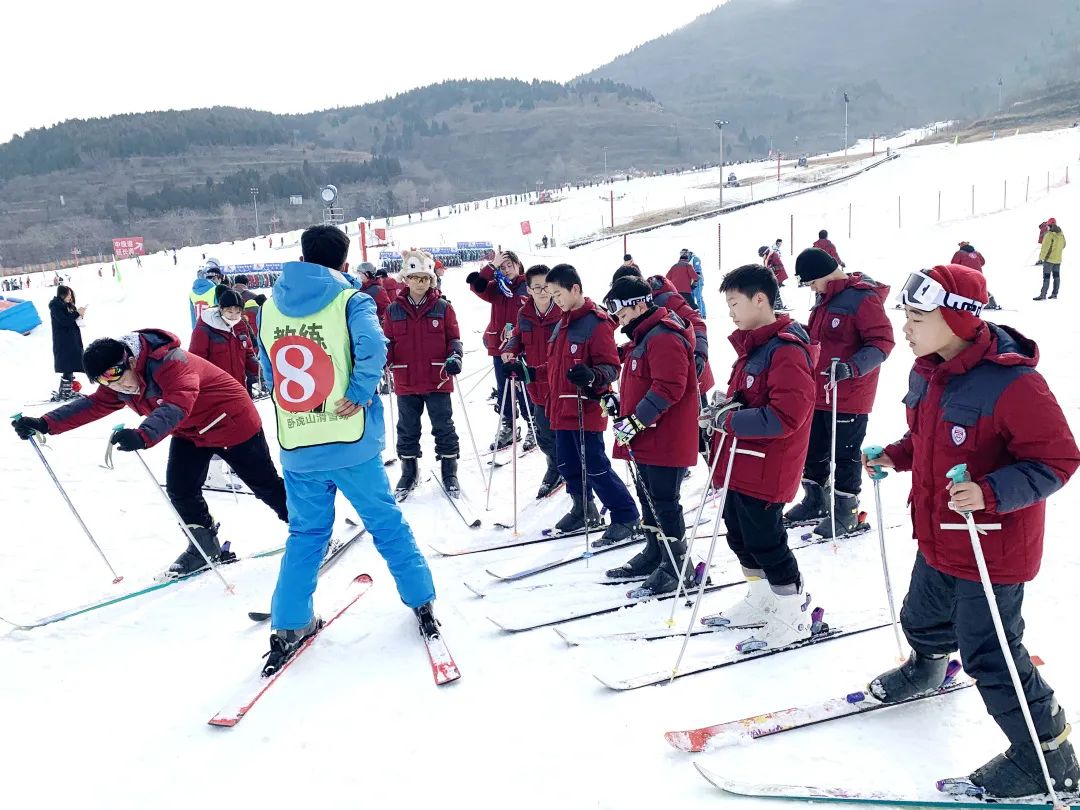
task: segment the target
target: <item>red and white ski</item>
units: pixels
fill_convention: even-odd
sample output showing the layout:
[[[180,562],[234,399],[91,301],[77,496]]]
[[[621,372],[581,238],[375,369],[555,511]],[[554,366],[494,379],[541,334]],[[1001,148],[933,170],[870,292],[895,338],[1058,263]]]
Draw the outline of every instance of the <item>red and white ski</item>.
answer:
[[[459,680],[461,675],[454,660],[445,643],[440,636],[424,636],[424,641],[430,660],[433,675],[436,685],[440,686]]]
[[[256,672],[208,722],[211,726],[232,727],[238,724],[254,705],[266,692],[326,630],[332,623],[356,603],[370,588],[373,583],[372,577],[367,574],[361,574],[354,578],[343,600],[325,622],[322,628],[307,639],[285,663],[281,668],[267,678]]]

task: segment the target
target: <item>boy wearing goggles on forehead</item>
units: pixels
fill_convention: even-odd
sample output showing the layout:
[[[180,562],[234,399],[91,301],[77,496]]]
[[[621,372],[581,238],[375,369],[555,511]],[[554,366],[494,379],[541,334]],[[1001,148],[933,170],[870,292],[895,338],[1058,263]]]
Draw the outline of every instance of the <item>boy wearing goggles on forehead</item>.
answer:
[[[900,295],[907,316],[903,334],[916,357],[906,397],[908,432],[875,459],[862,458],[869,474],[872,466],[912,472],[911,515],[918,551],[900,621],[912,651],[906,663],[873,679],[869,690],[883,702],[897,702],[942,684],[950,653],[959,651],[968,674],[974,678],[987,710],[1009,740],[1009,749],[970,774],[969,780],[995,799],[1045,793],[1042,771],[999,644],[964,520],[956,512],[973,512],[1011,653],[1055,789],[1075,791],[1080,777],[1064,713],[1023,646],[1024,621],[1021,612],[1025,583],[1035,577],[1041,564],[1046,499],[1065,484],[1080,464],[1080,455],[1063,413],[1037,366],[1038,346],[1013,329],[980,320],[988,297],[982,273],[959,265],[944,265],[911,274]],[[967,463],[971,481],[946,487],[946,473],[959,463]]]

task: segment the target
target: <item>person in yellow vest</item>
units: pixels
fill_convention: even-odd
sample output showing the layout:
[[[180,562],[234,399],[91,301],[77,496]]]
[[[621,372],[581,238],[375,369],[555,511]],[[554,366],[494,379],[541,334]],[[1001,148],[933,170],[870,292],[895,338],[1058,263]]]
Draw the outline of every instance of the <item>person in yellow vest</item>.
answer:
[[[193,331],[205,311],[217,305],[216,287],[223,282],[224,275],[219,263],[216,259],[210,258],[205,261],[203,267],[199,269],[196,279],[193,283],[189,298],[191,322],[191,327]]]
[[[374,300],[354,287],[346,276],[349,238],[335,225],[316,225],[301,234],[302,260],[287,263],[259,315],[260,359],[265,378],[271,382],[288,506],[290,531],[272,602],[271,617],[273,630],[263,675],[277,672],[307,638],[321,629],[322,620],[312,610],[319,566],[332,534],[335,496],[339,489],[356,509],[389,568],[403,602],[415,611],[424,636],[439,635],[432,607],[435,592],[430,570],[392,493],[381,458],[385,437],[382,403],[376,392],[387,358],[387,342],[377,318]]]

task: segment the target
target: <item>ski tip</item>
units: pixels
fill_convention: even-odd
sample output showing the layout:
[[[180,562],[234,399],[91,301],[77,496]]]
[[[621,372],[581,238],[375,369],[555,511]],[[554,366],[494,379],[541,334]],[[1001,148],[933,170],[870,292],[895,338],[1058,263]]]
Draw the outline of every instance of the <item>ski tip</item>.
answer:
[[[694,762],[693,765],[703,778],[711,784],[722,790],[726,790],[727,783],[719,775],[705,767],[700,762]]]
[[[249,611],[247,615],[251,621],[259,623],[269,620],[272,615],[268,612]]]
[[[689,732],[683,731],[669,731],[664,734],[665,740],[673,747],[678,750],[688,753],[693,753],[700,752],[704,748],[695,745]]]
[[[369,586],[373,583],[373,579],[368,573],[362,573],[353,578],[353,584]]]
[[[208,720],[208,725],[224,728],[231,728],[237,725],[241,718],[236,716],[228,717],[216,715]]]
[[[556,627],[551,629],[569,646],[578,646],[576,642],[569,636],[564,632],[562,628]]]
[[[479,528],[481,525],[481,520],[477,518],[472,521],[472,523],[468,524],[469,528]]]

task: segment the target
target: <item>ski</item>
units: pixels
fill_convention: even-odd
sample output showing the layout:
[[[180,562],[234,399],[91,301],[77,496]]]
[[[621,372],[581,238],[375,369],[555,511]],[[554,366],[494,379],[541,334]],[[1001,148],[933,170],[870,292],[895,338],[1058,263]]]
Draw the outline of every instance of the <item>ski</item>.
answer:
[[[354,578],[346,595],[341,604],[337,606],[321,628],[304,641],[281,667],[270,676],[264,678],[259,671],[248,679],[227,703],[208,722],[211,726],[232,727],[238,724],[265,693],[325,631],[330,625],[353,605],[369,590],[373,582],[372,578],[366,574],[361,574]]]
[[[952,693],[973,686],[975,681],[963,672],[959,661],[954,659],[949,664],[945,679],[940,687],[894,703],[882,703],[864,689],[808,706],[785,709],[690,730],[665,732],[665,739],[678,750],[693,753],[739,744],[788,731],[807,727],[837,719],[907,704]]]
[[[20,630],[31,630],[49,625],[146,595],[165,588],[184,583],[209,572],[209,567],[183,576],[156,581],[142,588],[118,595],[105,597],[101,599],[27,622],[19,622],[0,617],[0,620]],[[239,558],[228,564],[234,564],[245,559],[254,559],[272,556],[283,553],[285,546],[281,545]]]
[[[568,646],[581,646],[593,643],[616,641],[655,641],[673,638],[683,638],[687,631],[683,628],[664,628],[651,631],[635,631],[607,634],[585,635],[575,635],[555,626],[555,631]],[[694,636],[715,634],[727,631],[751,631],[758,628],[750,626],[707,626],[693,628],[690,635]],[[726,587],[732,585],[741,583],[729,583]]]
[[[490,621],[505,632],[516,633],[565,623],[582,619],[616,612],[637,605],[654,603],[674,598],[675,594],[670,593],[633,599],[629,598],[623,593],[616,593],[607,598],[585,605],[555,605],[553,610],[547,614],[534,614],[528,618],[516,618],[512,616],[487,616]],[[739,581],[716,584],[706,586],[705,593],[711,593],[743,583],[744,579]],[[696,593],[696,587],[691,589],[691,597]]]
[[[1049,805],[1048,794],[1015,799],[993,799],[967,795],[959,795],[930,789],[908,792],[894,792],[831,787],[742,782],[728,779],[695,761],[694,766],[705,779],[721,791],[738,796],[792,800],[802,802],[816,801],[871,805],[933,807],[978,806],[1012,810]],[[1059,798],[1075,808],[1080,795],[1073,793],[1058,793]],[[966,780],[941,780],[940,787],[946,787],[955,782],[966,782]]]
[[[526,593],[540,590],[564,588],[578,588],[584,586],[613,586],[630,584],[646,580],[645,575],[619,580],[605,579],[602,574],[593,574],[589,572],[581,572],[586,575],[580,579],[575,579],[566,582],[562,581],[548,582],[522,586],[510,589],[503,589],[507,593]],[[475,582],[463,581],[463,585],[473,594],[483,599],[489,595],[490,590]],[[497,580],[494,584],[499,584]]]
[[[477,528],[481,526],[481,520],[475,516],[475,514],[461,493],[457,496],[452,495],[445,485],[439,473],[432,472],[432,476],[438,484],[440,489],[452,506],[457,514],[468,528]]]
[[[430,636],[422,632],[421,633],[430,662],[433,676],[436,685],[441,686],[459,680],[461,675],[454,659],[442,638],[441,632]]]
[[[538,506],[546,502],[555,495],[563,491],[565,487],[565,481],[561,479],[548,494],[540,498],[537,498],[523,506],[519,511],[519,517],[523,517],[528,514]],[[505,529],[513,529],[513,525],[496,520],[493,524],[496,528]],[[601,509],[601,515],[606,514],[606,507]]]
[[[414,486],[408,489],[404,490],[395,489],[394,494],[395,500],[399,503],[406,501],[416,490],[430,479],[431,475],[429,472],[423,479],[418,479]]]
[[[855,635],[891,626],[889,622],[876,619],[846,627],[830,627],[822,622],[820,630],[808,638],[784,647],[769,649],[759,649],[744,653],[738,652],[733,645],[715,653],[685,663],[682,669],[676,672],[665,670],[629,676],[593,675],[597,680],[610,689],[618,691],[637,689],[645,686],[663,684],[675,679],[799,649],[808,646]]]
[[[545,530],[538,535],[508,539],[495,539],[466,547],[451,548],[428,543],[429,547],[441,555],[446,556],[458,556],[491,551],[524,546],[554,540],[582,536],[587,532],[583,530],[552,535],[543,533],[551,530]],[[590,534],[600,534],[606,526],[602,524],[589,529]],[[644,537],[637,537],[635,542],[642,542]]]
[[[332,539],[317,572],[317,577],[321,577],[341,556],[345,550],[366,533],[366,528],[358,526],[350,520],[346,522],[357,529],[348,536],[339,540]],[[261,622],[269,620],[271,616],[270,612],[249,611],[247,615],[253,622]]]
[[[222,487],[204,484],[201,488],[203,492],[210,492],[230,494],[254,496],[254,493],[244,485],[234,489],[227,487]],[[159,486],[164,489],[166,485],[163,483]],[[239,479],[237,480],[240,484]]]

